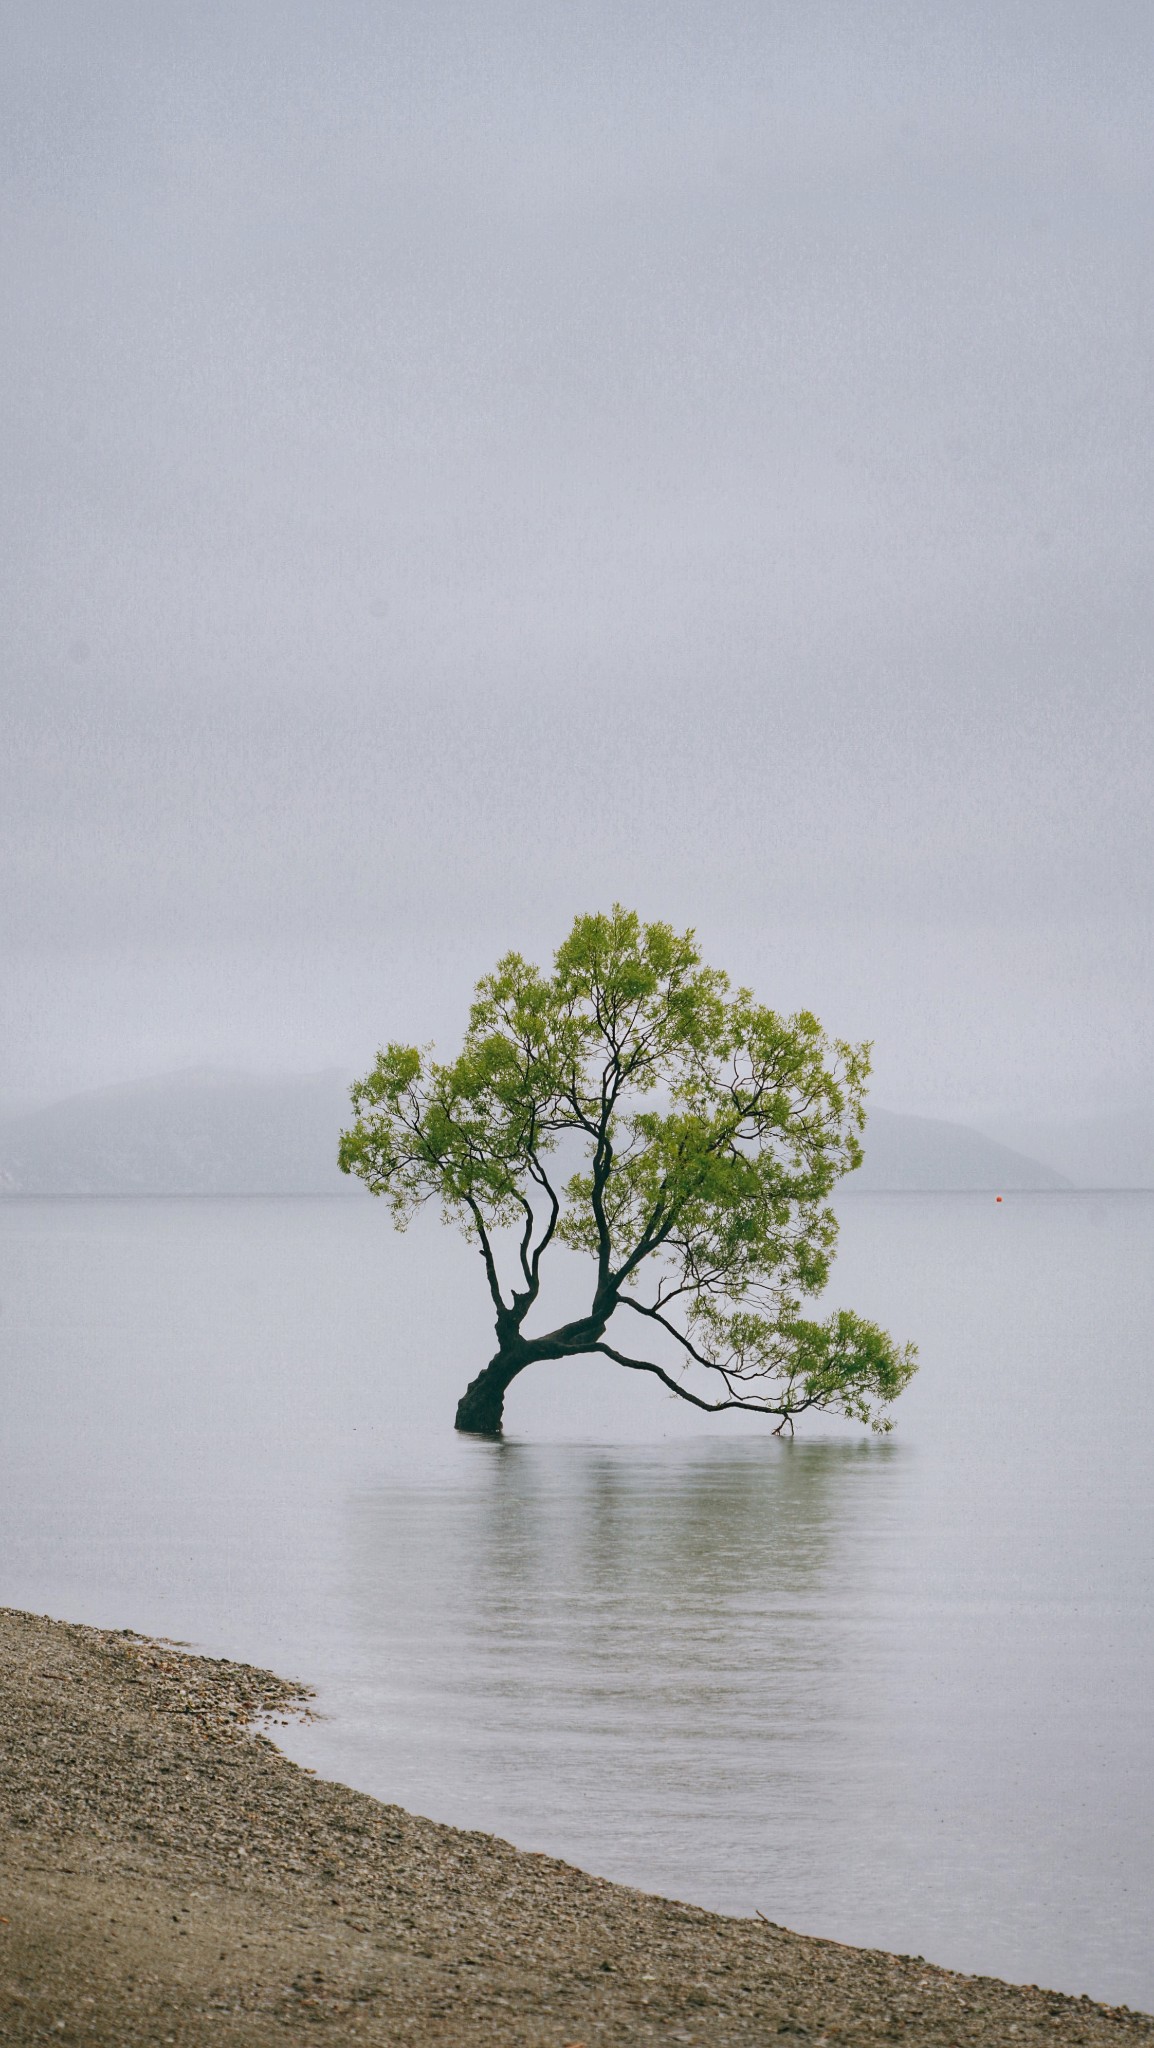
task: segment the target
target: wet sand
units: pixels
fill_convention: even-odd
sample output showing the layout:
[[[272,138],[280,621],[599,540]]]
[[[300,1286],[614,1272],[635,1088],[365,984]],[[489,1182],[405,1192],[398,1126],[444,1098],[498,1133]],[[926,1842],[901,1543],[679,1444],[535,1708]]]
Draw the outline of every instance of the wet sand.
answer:
[[[173,1646],[0,1609],[0,2042],[285,2044],[318,2035],[332,2042],[594,2047],[594,2043],[710,2044],[895,2042],[1016,2048],[1035,2043],[1154,2043],[1154,2018],[1036,1989],[950,1973],[913,1958],[848,1948],[640,1893],[482,1834],[452,1830],[313,1776],[286,1760],[259,1728],[307,1707],[307,1690],[246,1666],[192,1656]]]

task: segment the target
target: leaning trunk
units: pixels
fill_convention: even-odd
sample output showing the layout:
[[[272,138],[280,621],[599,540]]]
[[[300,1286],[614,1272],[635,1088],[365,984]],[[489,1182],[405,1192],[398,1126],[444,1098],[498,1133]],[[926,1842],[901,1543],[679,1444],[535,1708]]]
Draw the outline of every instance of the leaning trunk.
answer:
[[[502,1432],[504,1395],[513,1378],[532,1360],[527,1346],[500,1351],[468,1386],[457,1407],[455,1425],[457,1431],[488,1436],[500,1436]]]

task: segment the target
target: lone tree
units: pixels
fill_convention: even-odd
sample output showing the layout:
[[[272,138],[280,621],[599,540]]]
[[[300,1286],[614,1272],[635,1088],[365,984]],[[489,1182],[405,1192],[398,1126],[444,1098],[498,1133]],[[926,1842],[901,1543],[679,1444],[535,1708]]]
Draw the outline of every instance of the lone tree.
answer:
[[[430,1051],[391,1042],[350,1092],[356,1121],[340,1136],[340,1165],[388,1200],[400,1229],[432,1198],[479,1248],[495,1310],[497,1350],[458,1402],[457,1430],[498,1436],[507,1387],[529,1364],[595,1354],[654,1377],[678,1397],[710,1413],[733,1409],[778,1417],[778,1434],[809,1408],[833,1411],[885,1431],[893,1426],[886,1410],[915,1372],[915,1351],[846,1309],[820,1321],[801,1316],[801,1302],[826,1284],[838,1227],[827,1198],[838,1177],[858,1164],[869,1048],[829,1039],[809,1012],[784,1019],[703,963],[694,938],[615,906],[611,915],[580,915],[556,955],[551,976],[511,952],[478,985],[462,1050],[450,1065],[434,1061]],[[543,1256],[558,1241],[588,1255],[591,1269],[588,1311],[545,1332],[526,1329],[540,1296]]]

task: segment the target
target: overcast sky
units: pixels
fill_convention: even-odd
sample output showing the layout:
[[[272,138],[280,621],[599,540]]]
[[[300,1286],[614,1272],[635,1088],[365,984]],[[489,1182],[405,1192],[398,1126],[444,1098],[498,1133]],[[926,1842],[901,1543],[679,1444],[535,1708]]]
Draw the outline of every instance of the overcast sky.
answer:
[[[710,955],[779,1006],[811,1005],[838,1033],[875,1039],[878,1100],[945,1116],[1110,1109],[1148,1101],[1152,1046],[1152,204],[1154,8],[1112,4],[730,4],[440,3],[19,4],[2,7],[4,615],[2,1098],[11,1103],[205,1061],[268,1070],[366,1064],[381,1038],[454,1032],[472,981],[510,943],[544,956],[576,912],[618,899],[698,929]]]

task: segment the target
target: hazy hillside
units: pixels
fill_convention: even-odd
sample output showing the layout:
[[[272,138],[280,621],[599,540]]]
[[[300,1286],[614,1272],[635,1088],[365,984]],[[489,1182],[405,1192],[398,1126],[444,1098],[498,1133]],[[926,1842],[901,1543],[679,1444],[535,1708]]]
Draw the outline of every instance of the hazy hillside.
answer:
[[[335,1159],[338,1132],[349,1114],[346,1079],[337,1071],[269,1080],[213,1070],[193,1070],[143,1083],[100,1090],[0,1122],[0,1188],[7,1192],[79,1194],[361,1193],[359,1184],[340,1174]],[[865,1137],[866,1163],[845,1185],[862,1190],[1041,1189],[1070,1185],[1060,1172],[967,1127],[872,1109]]]
[[[865,1163],[843,1184],[850,1190],[1035,1190],[1068,1187],[1072,1182],[1050,1166],[995,1141],[966,1126],[870,1108],[864,1139]]]
[[[0,1186],[8,1192],[90,1194],[360,1192],[359,1185],[340,1173],[335,1159],[338,1133],[349,1114],[347,1083],[338,1071],[272,1080],[210,1070],[193,1070],[152,1081],[96,1091],[0,1123]]]
[[[1073,1120],[1024,1120],[1005,1123],[998,1127],[997,1136],[1010,1144],[1022,1148],[1068,1176],[1078,1186],[1104,1188],[1154,1188],[1154,1113],[1147,1111]]]

